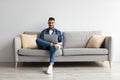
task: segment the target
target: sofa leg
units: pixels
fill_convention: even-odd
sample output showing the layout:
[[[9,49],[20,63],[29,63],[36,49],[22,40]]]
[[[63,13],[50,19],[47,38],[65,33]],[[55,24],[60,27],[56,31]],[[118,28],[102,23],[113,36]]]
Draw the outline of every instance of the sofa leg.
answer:
[[[18,62],[15,62],[15,67],[17,70],[18,64]]]
[[[109,60],[109,65],[110,69],[112,66],[112,62],[113,61]]]

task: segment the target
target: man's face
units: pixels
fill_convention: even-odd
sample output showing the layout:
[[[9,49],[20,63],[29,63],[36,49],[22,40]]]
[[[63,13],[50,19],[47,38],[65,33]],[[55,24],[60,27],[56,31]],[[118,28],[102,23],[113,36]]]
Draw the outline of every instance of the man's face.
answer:
[[[55,25],[55,21],[53,20],[49,20],[48,23],[50,29],[53,29]]]

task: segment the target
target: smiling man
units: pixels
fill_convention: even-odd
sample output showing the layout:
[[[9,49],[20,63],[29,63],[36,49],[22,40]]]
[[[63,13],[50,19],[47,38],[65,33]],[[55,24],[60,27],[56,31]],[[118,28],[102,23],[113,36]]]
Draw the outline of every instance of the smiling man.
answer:
[[[53,67],[55,60],[55,56],[57,48],[59,47],[60,50],[60,48],[63,44],[63,37],[61,31],[55,28],[55,18],[51,17],[48,19],[48,25],[49,27],[43,30],[40,34],[40,36],[36,41],[37,44],[39,49],[50,50],[50,63],[46,72],[49,74],[52,74],[53,72]],[[45,40],[44,37],[45,34],[52,35],[57,35],[58,36],[57,41],[58,39],[58,43],[55,43]]]

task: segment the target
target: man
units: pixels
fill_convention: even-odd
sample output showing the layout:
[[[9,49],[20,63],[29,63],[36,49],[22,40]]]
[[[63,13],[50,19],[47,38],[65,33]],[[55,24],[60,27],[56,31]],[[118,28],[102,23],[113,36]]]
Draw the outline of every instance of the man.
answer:
[[[53,67],[55,59],[56,47],[56,46],[59,47],[63,45],[63,37],[61,31],[59,31],[59,30],[55,28],[55,19],[52,17],[51,16],[48,20],[48,22],[49,28],[44,29],[40,34],[40,36],[36,41],[37,44],[40,49],[49,50],[50,50],[50,62],[48,68],[46,72],[49,74],[52,74],[53,73],[52,69],[53,71]],[[54,34],[58,36],[58,43],[55,43],[57,44],[44,40],[44,34],[49,34],[50,35]]]

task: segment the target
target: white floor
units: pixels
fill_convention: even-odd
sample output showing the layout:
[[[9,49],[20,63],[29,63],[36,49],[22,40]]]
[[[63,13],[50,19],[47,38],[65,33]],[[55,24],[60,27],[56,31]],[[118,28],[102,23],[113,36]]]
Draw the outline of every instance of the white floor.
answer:
[[[82,62],[78,63],[55,63],[58,64],[54,66],[54,73],[53,75],[49,75],[45,74],[45,71],[47,68],[46,64],[42,64],[42,63],[39,64],[43,66],[34,66],[36,64],[34,64],[31,66],[19,66],[18,69],[16,69],[12,66],[9,66],[6,64],[3,65],[3,63],[0,64],[0,80],[120,80],[120,62],[113,62],[111,70],[109,67],[108,62],[98,62],[100,63],[93,62],[87,63],[89,62],[83,63],[85,62],[80,63]]]

